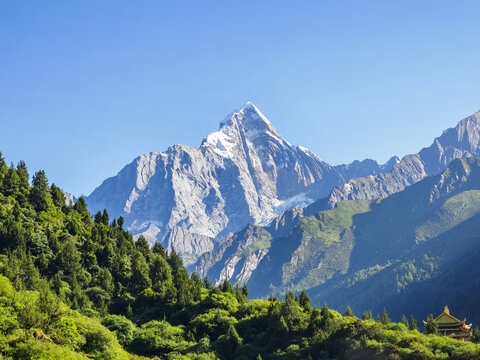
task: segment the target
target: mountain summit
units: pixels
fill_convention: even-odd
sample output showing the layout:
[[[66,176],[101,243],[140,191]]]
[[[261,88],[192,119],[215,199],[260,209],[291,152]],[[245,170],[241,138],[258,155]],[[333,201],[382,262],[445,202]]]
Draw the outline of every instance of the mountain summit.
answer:
[[[244,106],[227,116],[221,123],[219,130],[208,135],[198,148],[181,145],[174,145],[164,152],[154,152],[142,155],[126,166],[115,176],[106,180],[86,198],[89,208],[94,211],[106,209],[113,217],[124,216],[128,230],[138,235],[142,234],[151,242],[160,241],[168,248],[174,247],[182,256],[187,265],[192,263],[202,254],[215,248],[220,237],[239,230],[249,223],[265,224],[288,209],[307,206],[315,200],[327,196],[334,187],[348,180],[359,171],[363,177],[383,171],[380,165],[371,160],[343,168],[330,166],[304,147],[292,145],[281,136],[272,124],[254,104],[247,102]]]

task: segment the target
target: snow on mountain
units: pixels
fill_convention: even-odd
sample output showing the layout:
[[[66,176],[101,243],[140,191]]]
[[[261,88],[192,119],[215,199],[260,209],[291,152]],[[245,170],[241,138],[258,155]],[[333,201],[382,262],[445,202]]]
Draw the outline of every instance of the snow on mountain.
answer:
[[[181,145],[175,145],[162,152],[153,152],[142,155],[126,166],[115,176],[107,179],[86,198],[90,210],[94,212],[106,208],[112,217],[124,216],[126,228],[136,235],[144,235],[150,243],[160,241],[168,248],[174,247],[181,255],[187,265],[192,264],[202,254],[215,248],[219,242],[218,238],[242,229],[249,223],[266,224],[285,211],[297,207],[305,207],[319,198],[326,197],[335,186],[359,174],[377,174],[383,170],[373,159],[345,169],[331,166],[303,147],[292,145],[283,138],[268,119],[252,103],[248,102],[244,106],[227,116],[221,124],[219,130],[208,135],[198,148]]]

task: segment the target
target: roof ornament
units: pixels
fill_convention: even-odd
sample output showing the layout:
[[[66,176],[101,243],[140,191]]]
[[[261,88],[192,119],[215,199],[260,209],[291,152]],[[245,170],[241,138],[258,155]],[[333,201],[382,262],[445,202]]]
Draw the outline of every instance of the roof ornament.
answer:
[[[448,314],[449,316],[450,314],[448,306],[445,306],[444,311],[444,313]]]

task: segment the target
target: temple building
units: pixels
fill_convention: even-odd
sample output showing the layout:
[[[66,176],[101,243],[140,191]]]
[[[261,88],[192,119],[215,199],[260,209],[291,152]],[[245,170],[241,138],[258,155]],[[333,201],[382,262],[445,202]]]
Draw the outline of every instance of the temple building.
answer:
[[[471,331],[472,324],[466,324],[466,318],[462,321],[458,319],[451,315],[447,306],[445,306],[443,313],[434,319],[438,325],[438,334],[450,337],[463,341],[471,339],[472,333],[472,329]],[[426,324],[425,320],[423,324]]]

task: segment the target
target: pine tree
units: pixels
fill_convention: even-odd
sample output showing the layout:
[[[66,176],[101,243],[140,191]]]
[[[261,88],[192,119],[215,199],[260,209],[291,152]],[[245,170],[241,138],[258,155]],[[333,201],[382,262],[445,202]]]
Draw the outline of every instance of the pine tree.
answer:
[[[388,315],[385,307],[384,307],[380,316],[380,323],[386,325],[390,323],[390,319]]]
[[[248,289],[246,283],[242,286],[242,293],[245,297],[246,298],[248,299]]]
[[[155,254],[152,261],[150,269],[150,277],[152,281],[152,285],[154,290],[159,292],[163,295],[165,295],[168,288],[172,283],[173,279],[171,269],[168,264],[166,260],[163,256]]]
[[[407,319],[405,315],[406,314],[403,314],[401,319],[401,323],[405,325],[408,329],[409,325],[408,321]]]
[[[73,238],[68,238],[63,247],[57,256],[59,263],[61,269],[68,275],[73,276],[77,274],[80,270],[82,266],[81,263],[81,255],[77,249]]]
[[[350,307],[351,306],[347,306],[346,310],[344,314],[344,316],[354,317],[355,315],[353,311]]]
[[[188,274],[183,267],[174,274],[174,285],[176,289],[176,298],[177,304],[183,307],[191,303],[193,299],[193,295],[191,291],[191,282],[189,278]]]
[[[0,189],[2,189],[3,184],[3,180],[8,171],[8,166],[7,166],[5,161],[1,152],[0,153]]]
[[[104,209],[103,212],[102,217],[102,221],[104,225],[109,226],[109,217],[108,213],[106,209]]]
[[[172,273],[177,273],[183,266],[183,262],[173,247],[172,248],[168,256],[168,262],[172,269]]]
[[[207,275],[204,280],[204,285],[207,290],[213,289],[212,288],[212,284]]]
[[[89,212],[88,211],[86,202],[84,197],[82,195],[77,201],[74,206],[74,210],[78,212],[81,216],[84,223],[86,224],[91,223],[91,217]]]
[[[165,250],[163,246],[160,242],[155,242],[152,248],[152,252],[155,254],[159,255],[165,258],[166,258],[166,254]]]
[[[142,234],[137,240],[135,243],[135,248],[136,246],[137,250],[141,252],[144,257],[148,260],[150,259],[150,255],[151,251],[148,242]]]
[[[225,278],[221,285],[220,286],[220,290],[224,292],[228,292],[234,294],[235,292],[233,287],[229,281],[227,277],[225,277]]]
[[[417,322],[415,318],[411,315],[409,323],[409,329],[412,330],[418,330]]]
[[[142,253],[137,250],[132,257],[132,275],[131,280],[132,288],[134,292],[138,293],[152,285],[149,275],[149,268],[146,260]]]
[[[372,312],[370,310],[367,312],[363,312],[362,315],[362,320],[371,320],[373,319]]]
[[[309,310],[311,307],[311,302],[310,298],[306,292],[305,291],[303,289],[299,297],[299,302],[300,306],[306,310]]]
[[[233,355],[238,348],[242,343],[243,341],[236,330],[234,326],[230,324],[225,334],[220,336],[217,342],[217,346],[222,354],[229,357]]]
[[[428,315],[426,324],[425,325],[425,333],[428,334],[438,334],[438,324],[434,319],[432,314]]]
[[[20,180],[20,192],[19,201],[21,205],[23,205],[27,202],[30,191],[29,176],[29,174],[26,165],[24,161],[20,161],[17,165],[17,169],[16,170]]]
[[[120,216],[118,219],[118,226],[120,230],[123,230],[124,220],[123,216]]]
[[[66,205],[66,198],[64,194],[60,188],[59,188],[54,184],[52,184],[51,187],[50,191],[51,191],[52,198],[54,205],[61,208]]]
[[[202,281],[198,274],[194,271],[191,275],[190,277],[192,282],[192,290],[193,300],[196,301],[200,301],[201,299],[201,295]]]
[[[20,179],[15,169],[12,164],[5,176],[3,182],[3,193],[7,196],[11,196],[15,198],[18,198],[20,194]]]
[[[41,171],[36,172],[33,178],[33,186],[30,192],[30,201],[34,207],[37,212],[42,211],[47,211],[52,203],[50,189],[48,185],[48,181],[44,171],[40,170]]]
[[[320,324],[321,328],[327,333],[329,334],[329,333],[333,332],[336,327],[334,316],[330,311],[326,303],[325,302],[320,313],[321,317]]]
[[[103,223],[103,217],[101,212],[99,211],[97,211],[94,217],[94,221],[96,224],[100,224]]]

